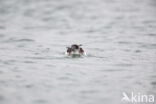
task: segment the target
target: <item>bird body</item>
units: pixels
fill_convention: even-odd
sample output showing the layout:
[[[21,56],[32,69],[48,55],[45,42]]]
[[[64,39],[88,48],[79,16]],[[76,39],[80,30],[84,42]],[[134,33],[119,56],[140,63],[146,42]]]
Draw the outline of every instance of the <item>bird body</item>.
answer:
[[[74,44],[69,47],[67,47],[67,49],[66,54],[70,56],[80,56],[85,55],[85,53],[83,49],[80,47],[83,45],[79,44],[81,45]]]

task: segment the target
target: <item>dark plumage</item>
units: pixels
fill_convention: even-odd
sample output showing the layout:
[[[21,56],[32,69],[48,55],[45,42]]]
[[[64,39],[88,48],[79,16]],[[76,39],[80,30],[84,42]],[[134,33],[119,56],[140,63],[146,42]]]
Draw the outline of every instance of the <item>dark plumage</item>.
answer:
[[[69,55],[74,54],[80,55],[84,55],[84,50],[79,46],[83,46],[80,44],[81,45],[74,44],[72,45],[70,46],[72,47],[67,47],[67,52],[65,52]]]
[[[80,53],[84,53],[84,51],[81,47],[80,49]]]
[[[67,53],[71,53],[72,49],[69,47],[67,47]]]

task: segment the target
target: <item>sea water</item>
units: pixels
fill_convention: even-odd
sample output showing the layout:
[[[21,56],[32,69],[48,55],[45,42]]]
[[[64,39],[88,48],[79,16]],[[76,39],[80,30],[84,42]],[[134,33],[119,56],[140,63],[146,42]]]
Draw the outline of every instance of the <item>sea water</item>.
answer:
[[[123,104],[121,100],[123,97],[122,93],[126,93],[128,98],[132,92],[136,93],[140,93],[144,95],[156,95],[156,0],[0,0],[0,104]],[[79,58],[74,58],[68,57],[63,53],[66,51],[66,47],[72,44],[82,44],[83,49],[87,54],[87,56]]]

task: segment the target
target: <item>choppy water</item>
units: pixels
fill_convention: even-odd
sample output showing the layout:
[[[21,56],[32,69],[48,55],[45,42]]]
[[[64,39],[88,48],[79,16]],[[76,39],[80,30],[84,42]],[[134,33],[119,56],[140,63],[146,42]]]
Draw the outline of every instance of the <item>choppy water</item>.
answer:
[[[0,0],[0,104],[121,104],[122,92],[129,94],[132,92],[146,94],[151,94],[156,95],[156,0]],[[81,58],[68,58],[63,54],[66,49],[65,47],[74,43],[83,44],[83,47],[88,56]]]

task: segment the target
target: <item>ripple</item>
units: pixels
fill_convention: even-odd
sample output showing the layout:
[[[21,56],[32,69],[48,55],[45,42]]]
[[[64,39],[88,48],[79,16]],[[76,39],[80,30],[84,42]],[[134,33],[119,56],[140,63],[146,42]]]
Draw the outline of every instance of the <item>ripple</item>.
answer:
[[[29,84],[24,86],[27,88],[32,88],[34,86],[31,84]]]
[[[0,95],[0,101],[4,100],[4,96]]]
[[[20,39],[11,38],[3,42],[12,42],[10,43],[15,42],[34,42],[34,40],[32,39],[26,39],[28,38]]]
[[[150,34],[147,35],[149,36],[156,36],[156,34],[152,33]]]
[[[58,80],[68,80],[66,81],[71,80],[71,78],[67,76],[63,76],[65,77],[59,77]]]
[[[53,58],[41,57],[26,57],[24,58],[33,59],[42,59],[40,60],[44,59],[48,60]]]
[[[61,57],[48,57],[42,56],[44,57],[23,57],[29,59],[44,60],[51,60],[62,59],[60,60],[65,59],[68,57],[63,56],[65,57],[61,56],[63,57],[59,56]]]
[[[25,11],[24,11],[23,15],[27,17],[32,17],[35,11],[34,9],[30,9]]]
[[[96,55],[91,54],[87,54],[87,57],[94,58],[104,59],[108,57]]]
[[[136,54],[137,53],[143,52],[140,50],[135,50]]]
[[[10,60],[3,61],[3,64],[9,65],[13,65],[12,64],[17,62],[17,60],[12,60],[14,59]]]
[[[122,63],[120,64],[115,64],[115,66],[116,66],[129,67],[134,66],[134,64]]]
[[[0,29],[5,29],[5,26],[0,26]]]
[[[47,103],[47,100],[41,99],[37,99],[39,100],[35,100],[34,103],[41,104]]]
[[[156,78],[156,75],[152,75],[151,78]]]
[[[34,42],[34,40],[32,39],[20,39],[15,41],[24,42]]]
[[[84,90],[80,92],[83,94],[91,94],[99,92],[98,90],[94,89],[90,90]]]
[[[152,43],[146,43],[148,44],[140,42],[136,44],[140,45],[138,46],[142,48],[152,49],[156,49],[156,44],[154,43],[150,44]]]
[[[117,43],[122,44],[131,44],[131,42],[125,41],[120,41]]]
[[[14,76],[17,78],[21,78],[21,76],[19,75]],[[17,71],[12,70],[15,72]]]
[[[43,30],[47,29],[48,29],[48,30],[52,28],[51,26],[25,26],[27,27],[23,27],[23,29],[28,30],[35,30],[35,29],[37,30],[40,29],[38,30],[45,29]]]
[[[105,69],[101,71],[109,72],[113,72],[120,71],[124,71],[124,69]]]
[[[4,38],[4,34],[0,34],[0,37],[1,39]]]
[[[0,70],[0,74],[3,74],[3,72],[4,71]]]
[[[37,62],[31,61],[23,61],[23,63],[35,63]]]
[[[153,85],[156,85],[156,81],[150,83]]]
[[[148,49],[156,49],[156,44],[144,44],[140,46]]]

